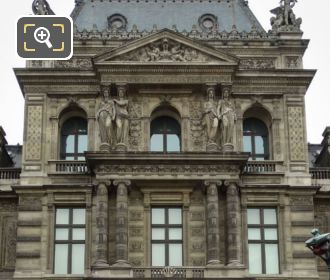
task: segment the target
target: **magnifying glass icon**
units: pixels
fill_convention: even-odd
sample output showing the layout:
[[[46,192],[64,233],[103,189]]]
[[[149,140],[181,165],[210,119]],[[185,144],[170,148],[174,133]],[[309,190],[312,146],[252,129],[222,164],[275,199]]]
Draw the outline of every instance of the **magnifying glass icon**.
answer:
[[[44,27],[40,27],[36,29],[34,33],[34,39],[39,43],[45,43],[50,50],[53,46],[51,43],[49,39],[50,37],[50,33],[48,29]]]

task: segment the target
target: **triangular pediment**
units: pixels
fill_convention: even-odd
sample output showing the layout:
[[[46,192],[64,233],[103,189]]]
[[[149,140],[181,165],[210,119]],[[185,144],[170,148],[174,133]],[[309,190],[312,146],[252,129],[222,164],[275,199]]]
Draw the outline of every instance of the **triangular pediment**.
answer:
[[[95,65],[114,64],[198,64],[233,65],[238,65],[238,58],[200,43],[196,41],[169,30],[165,29],[146,37],[134,41],[110,51],[95,57],[94,60]]]

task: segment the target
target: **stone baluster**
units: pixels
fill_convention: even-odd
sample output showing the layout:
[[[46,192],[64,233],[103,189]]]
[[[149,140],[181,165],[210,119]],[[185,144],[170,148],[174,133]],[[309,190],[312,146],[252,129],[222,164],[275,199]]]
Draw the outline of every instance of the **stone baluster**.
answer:
[[[96,268],[109,267],[108,260],[108,191],[107,187],[105,183],[99,183],[97,190],[97,194],[96,201],[97,199],[96,208],[96,259],[93,265]]]
[[[220,244],[219,221],[219,202],[218,195],[217,182],[213,182],[205,181],[205,185],[207,188],[206,193],[207,191],[207,265],[215,265],[220,264],[220,247],[219,249]]]
[[[128,261],[128,187],[130,184],[130,180],[115,180],[113,185],[117,186],[117,190],[116,213],[116,261],[115,266],[129,267],[130,265]]]
[[[227,219],[227,254],[228,266],[236,266],[241,265],[241,217],[239,188],[236,182],[225,182],[225,186],[227,187],[227,196],[226,200],[227,214],[226,221]]]

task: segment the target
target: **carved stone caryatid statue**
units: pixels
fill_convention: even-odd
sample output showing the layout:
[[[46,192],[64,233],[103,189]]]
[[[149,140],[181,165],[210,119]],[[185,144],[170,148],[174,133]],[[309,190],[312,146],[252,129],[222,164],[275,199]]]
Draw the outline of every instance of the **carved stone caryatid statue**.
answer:
[[[233,144],[234,128],[236,119],[236,115],[234,106],[230,100],[229,98],[230,94],[230,87],[224,87],[223,90],[223,98],[218,102],[217,111],[217,115],[221,123],[220,125],[221,129],[221,141],[223,146],[223,150],[228,151],[233,150],[234,147]]]
[[[271,14],[272,13],[277,17],[272,17],[271,19],[271,23],[273,31],[291,31],[295,32],[300,31],[300,26],[302,22],[301,18],[297,19],[293,11],[293,8],[297,2],[297,0],[280,0],[280,6],[276,8],[271,10]]]
[[[97,120],[99,124],[99,129],[101,141],[101,145],[100,149],[106,151],[110,151],[110,147],[114,144],[114,122],[116,114],[115,109],[114,101],[113,100],[109,100],[109,87],[105,87],[103,90],[104,97],[104,101],[101,106],[97,113]]]
[[[116,149],[125,151],[127,149],[127,145],[129,129],[129,122],[128,105],[128,101],[125,97],[126,90],[126,86],[118,86],[118,99],[113,99],[115,107],[115,120],[116,136],[116,140],[117,144]]]
[[[206,134],[207,138],[208,146],[216,146],[216,138],[219,126],[219,121],[217,113],[217,107],[216,103],[214,99],[215,94],[215,90],[214,86],[210,86],[207,90],[208,100],[204,103],[203,124],[206,128]]]
[[[53,15],[55,14],[50,7],[50,6],[46,0],[34,0],[32,6],[33,13],[37,15]]]

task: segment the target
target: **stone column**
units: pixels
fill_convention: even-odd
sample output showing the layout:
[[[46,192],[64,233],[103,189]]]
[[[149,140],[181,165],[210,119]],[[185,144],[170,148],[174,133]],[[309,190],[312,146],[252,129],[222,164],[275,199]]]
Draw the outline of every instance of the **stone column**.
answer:
[[[205,181],[205,185],[207,188],[207,265],[215,265],[220,264],[220,247],[219,249],[220,244],[219,223],[219,204],[218,195],[217,182],[213,182]]]
[[[225,182],[225,186],[227,187],[227,199],[226,203],[227,211],[227,218],[226,216],[227,224],[227,254],[228,266],[234,266],[241,265],[241,217],[240,202],[239,189],[237,183],[233,182]]]
[[[96,259],[93,265],[96,268],[100,268],[109,267],[108,260],[108,191],[107,187],[105,183],[99,183],[97,190],[97,194],[96,201],[97,199],[96,208]]]
[[[130,267],[128,260],[128,187],[130,184],[130,180],[115,180],[113,185],[117,186],[117,190],[116,213],[116,262],[114,266]]]

